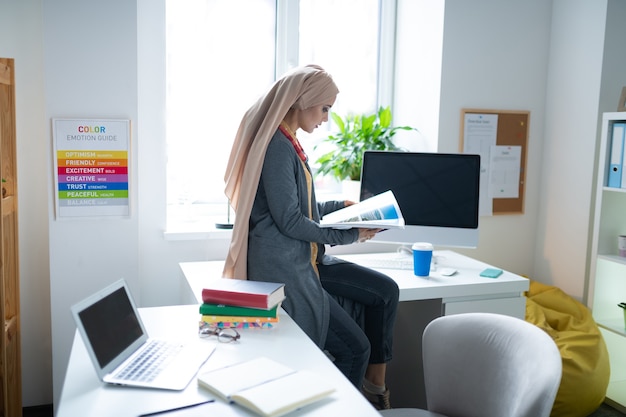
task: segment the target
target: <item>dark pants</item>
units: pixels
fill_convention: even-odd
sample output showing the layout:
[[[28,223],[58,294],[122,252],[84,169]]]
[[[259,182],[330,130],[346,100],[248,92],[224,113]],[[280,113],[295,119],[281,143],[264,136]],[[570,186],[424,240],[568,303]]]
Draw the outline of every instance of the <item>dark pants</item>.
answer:
[[[398,305],[399,291],[397,284],[386,275],[353,263],[339,263],[330,265],[318,265],[321,283],[326,291],[332,296],[330,310],[330,320],[327,339],[324,349],[333,356],[335,364],[354,385],[360,388],[368,364],[380,364],[390,362],[392,355],[393,329]]]

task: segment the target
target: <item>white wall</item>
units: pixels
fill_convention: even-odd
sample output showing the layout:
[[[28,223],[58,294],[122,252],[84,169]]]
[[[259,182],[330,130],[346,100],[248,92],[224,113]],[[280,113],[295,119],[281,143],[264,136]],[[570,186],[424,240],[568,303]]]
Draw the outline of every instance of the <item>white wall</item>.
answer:
[[[554,1],[553,18],[550,38],[550,62],[547,81],[545,143],[543,147],[543,170],[550,175],[543,176],[540,186],[540,218],[536,230],[537,236],[535,252],[535,276],[542,281],[555,284],[571,295],[581,298],[584,293],[587,265],[587,248],[590,243],[589,230],[590,207],[593,200],[594,166],[598,125],[601,111],[614,111],[615,107],[600,109],[599,103],[607,1],[590,2],[582,0],[566,1]]]
[[[15,57],[17,70],[18,148],[24,406],[58,401],[74,329],[68,309],[72,303],[104,285],[124,275],[141,306],[176,304],[180,299],[180,261],[223,258],[227,241],[165,241],[162,234],[165,228],[163,106],[162,64],[165,58],[159,45],[163,41],[161,0],[55,0],[0,0],[0,56]],[[458,148],[460,108],[467,107],[531,111],[525,214],[482,218],[480,248],[465,253],[547,283],[555,283],[579,299],[583,291],[596,132],[599,111],[614,110],[623,81],[618,73],[625,67],[622,59],[611,61],[603,47],[620,56],[623,31],[618,24],[626,15],[618,0],[610,0],[610,27],[619,35],[603,44],[606,0],[448,0],[445,7],[444,52],[442,63],[439,133],[439,151],[454,151]],[[83,117],[128,118],[132,120],[132,214],[129,219],[56,221],[53,211],[52,168],[50,119],[54,117]],[[407,91],[420,86],[403,83],[396,86]],[[45,319],[49,300],[52,325]],[[49,383],[54,382],[52,396]]]
[[[138,191],[138,143],[145,139],[138,137],[137,56],[137,2],[122,0],[99,1],[63,0],[43,3],[44,64],[46,112],[44,121],[49,143],[51,139],[50,118],[110,118],[131,120],[131,144],[129,193],[132,214],[129,218],[115,219],[90,219],[56,220],[54,212],[54,190],[48,186],[51,314],[52,324],[53,384],[54,404],[59,397],[75,329],[69,310],[70,306],[109,283],[124,277],[135,295],[139,296]],[[54,155],[48,154],[48,180],[51,185],[51,162]]]
[[[539,189],[543,177],[549,174],[541,172],[546,84],[551,16],[551,2],[540,0],[523,1],[511,0],[485,0],[479,1],[447,0],[445,10],[444,43],[441,88],[441,101],[439,125],[439,151],[458,151],[460,136],[460,113],[463,108],[530,111],[529,134],[527,149],[527,167],[524,200],[524,214],[480,217],[480,241],[477,249],[458,251],[468,255],[499,266],[522,275],[533,276],[534,248],[540,202]],[[551,277],[540,277],[547,281]]]

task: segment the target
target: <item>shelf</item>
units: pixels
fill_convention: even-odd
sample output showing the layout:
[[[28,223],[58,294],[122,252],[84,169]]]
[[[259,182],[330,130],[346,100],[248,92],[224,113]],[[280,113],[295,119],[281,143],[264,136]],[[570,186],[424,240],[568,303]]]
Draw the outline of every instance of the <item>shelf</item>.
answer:
[[[612,149],[613,123],[626,121],[625,113],[604,113],[602,120],[602,131],[600,139],[597,169],[597,185],[590,257],[589,283],[587,305],[592,309],[593,317],[601,331],[608,350],[612,379],[607,390],[605,402],[622,411],[626,411],[626,326],[623,309],[617,306],[622,302],[626,302],[626,257],[618,257],[618,235],[626,233],[626,188],[608,187],[609,166]]]
[[[22,416],[21,344],[19,290],[19,255],[17,211],[16,176],[16,141],[14,63],[13,59],[0,58],[0,172],[3,179],[0,206],[0,273],[0,315],[4,321],[4,332],[0,340],[0,416]]]
[[[604,186],[602,191],[609,192],[622,193],[626,193],[626,188],[620,188]]]
[[[626,266],[626,257],[622,257],[617,255],[612,255],[598,254],[598,259],[600,259],[621,264]]]

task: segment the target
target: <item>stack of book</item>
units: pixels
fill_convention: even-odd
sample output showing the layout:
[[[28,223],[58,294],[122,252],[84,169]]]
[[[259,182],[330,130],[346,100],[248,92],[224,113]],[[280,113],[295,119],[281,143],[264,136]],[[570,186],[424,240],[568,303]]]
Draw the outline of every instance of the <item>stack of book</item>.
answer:
[[[201,323],[207,323],[212,326],[220,328],[271,328],[279,322],[278,310],[282,301],[285,299],[284,284],[280,283],[221,278],[208,281],[202,291],[202,303],[199,308],[201,316]]]

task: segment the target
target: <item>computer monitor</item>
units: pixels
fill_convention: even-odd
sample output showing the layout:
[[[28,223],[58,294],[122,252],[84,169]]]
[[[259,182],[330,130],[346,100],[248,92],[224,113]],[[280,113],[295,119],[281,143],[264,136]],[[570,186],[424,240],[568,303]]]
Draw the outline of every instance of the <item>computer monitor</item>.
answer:
[[[479,206],[480,156],[471,154],[424,153],[409,152],[366,151],[363,158],[360,199],[362,200],[388,190],[392,190],[404,217],[406,225],[404,229],[390,229],[379,233],[372,241],[400,244],[410,244],[420,241],[429,242],[436,246],[474,248],[478,246],[479,230]]]

